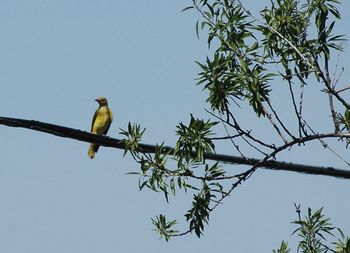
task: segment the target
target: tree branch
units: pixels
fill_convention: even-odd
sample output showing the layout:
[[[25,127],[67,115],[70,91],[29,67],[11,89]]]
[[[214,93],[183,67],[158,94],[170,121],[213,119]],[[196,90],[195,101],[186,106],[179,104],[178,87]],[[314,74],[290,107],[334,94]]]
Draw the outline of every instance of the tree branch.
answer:
[[[85,142],[98,144],[102,146],[120,149],[125,149],[125,144],[123,140],[93,134],[85,131],[38,121],[14,118],[0,117],[0,124],[12,127],[19,127],[47,133],[62,137],[69,138]],[[258,165],[258,167],[266,169],[275,170],[291,171],[301,173],[327,176],[350,179],[350,171],[339,169],[332,167],[312,166],[308,165],[269,160],[262,161],[261,159],[251,158],[245,158],[221,154],[208,153],[204,155],[207,160],[218,161],[229,164],[238,164],[254,166]],[[331,133],[329,134],[319,134],[296,139],[289,143],[289,145],[285,145],[278,149],[275,153],[295,144],[322,138],[339,137],[345,137],[349,138],[350,134]],[[155,153],[156,149],[155,145],[144,144],[140,143],[138,149],[138,151],[146,153]],[[174,148],[165,146],[161,152],[164,153],[174,154]],[[192,156],[197,157],[196,152],[193,152]]]

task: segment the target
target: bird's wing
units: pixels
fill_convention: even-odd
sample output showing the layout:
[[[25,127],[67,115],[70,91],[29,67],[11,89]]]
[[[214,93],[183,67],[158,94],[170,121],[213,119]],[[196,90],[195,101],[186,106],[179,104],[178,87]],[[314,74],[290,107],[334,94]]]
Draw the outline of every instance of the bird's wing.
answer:
[[[106,135],[110,127],[113,120],[113,114],[111,110],[107,107],[110,118],[109,116],[109,121],[105,124],[107,124],[106,127],[105,131],[101,134]]]
[[[93,118],[91,126],[91,132],[93,132],[93,127],[96,120],[96,118],[98,114],[99,108],[95,111]]]

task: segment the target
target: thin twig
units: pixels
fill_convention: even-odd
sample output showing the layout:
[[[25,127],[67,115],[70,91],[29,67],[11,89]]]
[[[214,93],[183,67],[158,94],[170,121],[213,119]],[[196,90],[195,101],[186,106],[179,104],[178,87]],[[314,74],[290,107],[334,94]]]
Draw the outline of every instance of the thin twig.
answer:
[[[250,131],[244,131],[237,123],[232,114],[230,115],[234,122],[234,124],[231,123],[224,120],[218,116],[206,109],[205,110],[205,111],[217,119],[227,124],[233,128],[237,130],[238,133],[241,133],[245,135],[246,137],[259,144],[262,146],[275,150],[275,146],[274,145],[270,145],[252,136]]]
[[[327,144],[324,140],[320,139],[319,140],[319,141],[323,147],[327,149],[342,161],[348,166],[350,167],[350,162],[346,160],[339,154]],[[317,133],[310,127],[310,125],[305,122],[304,123],[314,135],[315,134]]]
[[[303,123],[301,114],[299,114],[296,102],[292,85],[292,81],[290,80],[288,80],[289,91],[290,91],[292,102],[294,110],[296,116],[298,121],[299,137],[303,136],[302,135],[302,130],[304,133],[304,135],[306,135],[305,130],[304,132],[302,121]]]
[[[281,131],[277,125],[274,121],[271,115],[267,110],[265,107],[263,107],[264,111],[265,114],[272,125],[273,127],[281,138],[282,139],[284,143],[288,143],[288,140],[286,139]]]
[[[336,93],[338,93],[338,94],[345,91],[350,89],[350,84],[349,84],[344,87],[337,90],[336,89]]]
[[[306,83],[303,81],[301,81],[301,85],[300,90],[301,90],[300,94],[299,111],[300,118],[302,116],[303,106],[304,91],[305,89],[304,90]],[[302,136],[301,131],[303,132],[306,137],[307,133],[307,132],[304,126],[303,120],[301,123],[300,121],[299,130],[299,137],[301,137]]]
[[[334,106],[333,95],[330,93],[328,93],[329,108],[330,108],[331,113],[333,121],[334,126],[334,130],[335,132],[339,132],[340,131],[339,122],[337,117],[337,113],[335,110]],[[325,75],[325,81],[334,91],[335,87],[334,85],[331,85],[331,80],[329,74],[329,69],[328,60],[326,56],[325,58],[325,71],[324,69]]]
[[[276,119],[285,132],[292,138],[294,139],[295,138],[293,134],[291,133],[280,119],[277,113],[273,107],[272,106],[271,102],[268,99],[267,101],[267,105],[268,103],[269,107],[273,113]]]

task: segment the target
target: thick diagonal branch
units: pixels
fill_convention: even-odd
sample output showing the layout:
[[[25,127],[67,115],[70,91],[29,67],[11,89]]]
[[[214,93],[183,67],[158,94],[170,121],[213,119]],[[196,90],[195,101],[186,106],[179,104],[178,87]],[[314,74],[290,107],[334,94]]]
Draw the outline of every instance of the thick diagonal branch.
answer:
[[[102,146],[120,149],[125,149],[125,144],[123,140],[104,136],[96,135],[85,131],[48,123],[38,121],[5,117],[0,117],[0,124],[12,127],[19,127],[47,133],[62,137],[69,138],[85,142],[98,144]],[[235,156],[220,154],[208,153],[204,155],[207,160],[214,160],[229,164],[238,164],[254,166],[258,165],[259,168],[274,170],[291,171],[301,173],[319,175],[350,179],[350,171],[329,167],[314,166],[270,160],[262,162],[261,159],[251,158],[244,158]],[[341,134],[331,133],[329,134],[321,134],[304,137],[308,139],[295,140],[292,142],[311,141],[321,138],[340,137],[350,137],[350,136],[339,136]],[[157,148],[156,145],[143,144],[139,144],[138,151],[146,153],[155,153]],[[162,151],[164,153],[174,154],[174,148],[165,146]],[[197,155],[194,151],[192,156],[196,157]]]

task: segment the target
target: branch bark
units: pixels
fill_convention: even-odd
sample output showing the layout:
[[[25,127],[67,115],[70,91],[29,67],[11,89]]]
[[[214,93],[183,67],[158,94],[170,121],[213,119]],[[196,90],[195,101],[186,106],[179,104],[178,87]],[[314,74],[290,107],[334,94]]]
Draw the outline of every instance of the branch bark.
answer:
[[[84,131],[63,126],[38,121],[15,118],[0,117],[0,124],[12,127],[19,127],[51,134],[61,137],[68,138],[90,143],[95,143],[102,146],[115,148],[124,150],[125,148],[124,140],[97,135]],[[228,164],[238,164],[252,166],[272,170],[290,171],[300,173],[329,176],[339,178],[350,179],[350,171],[331,167],[313,166],[302,164],[292,163],[273,160],[262,161],[261,159],[251,158],[246,158],[222,154],[208,153],[204,155],[207,160],[212,160],[222,162]],[[156,145],[145,144],[139,143],[138,151],[145,153],[155,153],[156,149]],[[308,136],[306,141],[315,140],[319,138],[341,137],[345,137],[335,133],[331,134]],[[165,146],[162,151],[162,153],[168,153],[172,156],[174,153],[174,147]],[[198,156],[194,151],[193,156]],[[296,142],[301,141],[297,139]]]

